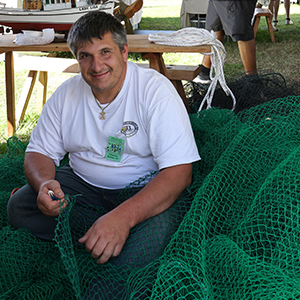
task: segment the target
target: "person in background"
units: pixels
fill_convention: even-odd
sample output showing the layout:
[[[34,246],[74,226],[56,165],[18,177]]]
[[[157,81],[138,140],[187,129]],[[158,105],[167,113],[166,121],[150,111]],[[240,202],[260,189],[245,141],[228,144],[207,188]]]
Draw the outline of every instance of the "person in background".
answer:
[[[234,0],[227,0],[223,1],[219,0],[209,0],[208,8],[206,18],[206,28],[207,30],[216,32],[217,39],[223,42],[225,34],[229,36],[238,44],[240,54],[246,75],[257,75],[256,56],[256,45],[254,37],[254,34],[251,22],[255,10],[256,0],[242,0],[238,1]],[[194,80],[195,83],[208,84],[212,81],[210,77],[211,61],[210,56],[206,55],[203,59],[202,63],[200,66],[201,72]]]
[[[272,24],[273,28],[274,31],[278,31],[278,29],[279,28],[275,27],[279,25],[278,18],[278,13],[280,4],[280,0],[276,0],[264,1],[262,0],[258,2],[256,7],[261,8],[263,5],[268,6],[268,7],[273,14],[273,20]],[[285,24],[288,25],[292,25],[293,23],[291,19],[290,18],[290,0],[284,0],[284,4],[286,13],[286,17]]]
[[[277,28],[276,29],[278,32],[278,28],[275,27],[279,25],[278,18],[278,13],[280,4],[280,0],[271,0],[270,3],[269,9],[271,10],[274,16],[273,23],[273,28]],[[284,4],[286,15],[285,25],[292,25],[293,23],[291,19],[290,18],[290,0],[284,0]],[[271,3],[273,3],[273,8],[272,10]]]

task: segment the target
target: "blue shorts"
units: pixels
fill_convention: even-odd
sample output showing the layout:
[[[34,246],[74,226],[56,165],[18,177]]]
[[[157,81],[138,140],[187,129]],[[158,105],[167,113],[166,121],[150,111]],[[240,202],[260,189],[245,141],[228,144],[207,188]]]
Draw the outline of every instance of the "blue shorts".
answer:
[[[256,4],[256,0],[231,0],[227,1],[217,0],[209,0],[209,3],[206,18],[206,29],[210,31],[219,31],[224,30],[225,34],[232,37],[233,41],[246,41],[254,39],[254,34],[252,26],[252,20]]]

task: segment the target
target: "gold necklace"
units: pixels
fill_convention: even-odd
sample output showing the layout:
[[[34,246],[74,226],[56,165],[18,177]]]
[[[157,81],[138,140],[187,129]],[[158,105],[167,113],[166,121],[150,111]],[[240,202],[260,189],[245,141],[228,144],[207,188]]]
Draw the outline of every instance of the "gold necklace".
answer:
[[[106,118],[105,114],[107,114],[104,111],[113,101],[118,95],[123,86],[124,82],[125,81],[123,81],[121,86],[118,91],[116,97],[103,108],[101,106],[98,102],[98,101],[95,97],[95,101],[98,106],[101,110],[99,117],[100,120],[105,120]]]
[[[98,106],[101,110],[99,117],[100,120],[105,120],[106,118],[104,110],[114,101],[109,102],[103,109],[98,102],[98,101],[95,97],[95,100]]]

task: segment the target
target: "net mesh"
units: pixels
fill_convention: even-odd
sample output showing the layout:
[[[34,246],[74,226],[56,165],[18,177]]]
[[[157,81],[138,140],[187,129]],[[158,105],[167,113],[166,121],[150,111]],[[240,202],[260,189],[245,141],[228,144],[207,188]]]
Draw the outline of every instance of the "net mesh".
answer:
[[[65,213],[59,215],[54,242],[46,242],[34,237],[26,230],[12,228],[7,221],[6,206],[11,190],[22,185],[26,182],[23,170],[23,161],[26,144],[15,138],[8,140],[8,151],[0,160],[0,203],[1,207],[0,256],[1,267],[0,278],[0,299],[196,299],[237,299],[300,299],[299,273],[300,269],[300,177],[300,95],[278,98],[238,112],[223,108],[213,108],[189,115],[202,160],[193,164],[193,182],[176,203],[176,208],[168,220],[159,218],[153,225],[151,234],[144,236],[141,249],[134,249],[138,263],[132,264],[129,257],[121,266],[112,260],[104,265],[98,265],[86,250],[75,241],[105,211],[97,207],[76,207],[76,196],[68,195],[69,205]],[[139,182],[134,183],[125,189],[120,199],[121,202],[136,191],[145,178],[141,178]],[[161,241],[160,232],[179,221],[180,225],[174,229],[170,238]],[[164,246],[164,252],[153,255],[154,247],[159,242]],[[138,236],[139,227],[129,234],[132,239]],[[124,251],[132,252],[130,248]]]
[[[228,88],[233,92],[236,101],[236,105],[233,111],[238,112],[247,109],[261,103],[264,103],[277,98],[282,98],[291,95],[300,95],[300,82],[295,82],[288,85],[284,77],[280,74],[265,70],[261,70],[257,76],[246,76],[243,74],[237,74],[226,79]],[[208,103],[204,98],[208,90],[209,85],[202,85],[191,81],[185,84],[185,90],[189,104],[193,113],[197,112],[202,103],[204,109]],[[234,105],[232,97],[229,95],[227,96],[221,86],[217,85],[212,102],[212,106],[215,107],[232,109]]]

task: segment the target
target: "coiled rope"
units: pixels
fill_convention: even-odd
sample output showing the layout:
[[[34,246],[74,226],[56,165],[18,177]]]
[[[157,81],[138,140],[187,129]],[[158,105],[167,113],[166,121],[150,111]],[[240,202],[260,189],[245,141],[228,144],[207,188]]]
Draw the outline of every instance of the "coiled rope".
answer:
[[[187,27],[187,28],[182,29],[175,32],[167,33],[160,32],[158,33],[149,34],[148,39],[152,42],[159,44],[173,46],[183,46],[188,47],[202,45],[211,45],[211,53],[202,53],[202,54],[211,56],[211,64],[210,75],[211,83],[203,100],[199,107],[199,111],[201,110],[206,102],[207,105],[207,109],[212,107],[211,106],[214,94],[218,81],[227,96],[231,95],[233,102],[233,106],[232,110],[234,110],[236,105],[236,101],[235,97],[232,92],[227,85],[225,79],[223,70],[223,66],[225,62],[226,55],[226,51],[223,44],[218,40],[215,32],[200,28]],[[215,75],[213,78],[213,73]]]

